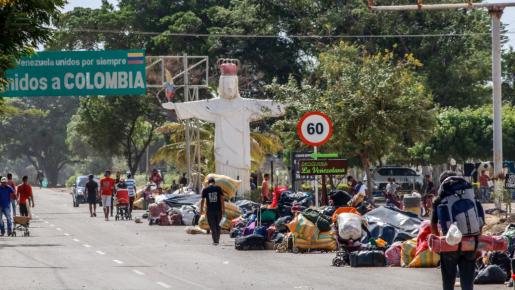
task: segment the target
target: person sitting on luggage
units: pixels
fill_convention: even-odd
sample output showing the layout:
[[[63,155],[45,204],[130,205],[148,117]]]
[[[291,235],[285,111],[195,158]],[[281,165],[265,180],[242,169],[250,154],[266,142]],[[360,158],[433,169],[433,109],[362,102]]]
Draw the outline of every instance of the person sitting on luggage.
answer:
[[[215,179],[211,177],[208,180],[208,186],[202,190],[202,197],[200,209],[200,214],[206,214],[211,233],[212,235],[213,245],[218,245],[220,237],[220,223],[225,212],[225,208],[224,197],[221,187],[215,185]],[[207,213],[203,212],[206,208]]]

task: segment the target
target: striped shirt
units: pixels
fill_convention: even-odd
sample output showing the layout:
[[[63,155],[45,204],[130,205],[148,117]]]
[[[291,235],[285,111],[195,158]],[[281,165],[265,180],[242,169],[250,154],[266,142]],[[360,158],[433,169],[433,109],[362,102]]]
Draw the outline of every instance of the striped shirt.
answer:
[[[129,194],[129,197],[134,197],[136,194],[136,183],[135,179],[128,179],[124,182],[126,183]]]

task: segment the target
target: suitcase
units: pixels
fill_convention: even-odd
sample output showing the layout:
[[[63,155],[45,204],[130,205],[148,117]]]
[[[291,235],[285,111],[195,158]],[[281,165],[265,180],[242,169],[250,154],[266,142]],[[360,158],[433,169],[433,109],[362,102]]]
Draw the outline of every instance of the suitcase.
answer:
[[[370,251],[366,251],[352,252],[349,258],[351,267],[382,267],[386,265],[386,261],[385,257],[384,252],[376,250],[372,250]]]

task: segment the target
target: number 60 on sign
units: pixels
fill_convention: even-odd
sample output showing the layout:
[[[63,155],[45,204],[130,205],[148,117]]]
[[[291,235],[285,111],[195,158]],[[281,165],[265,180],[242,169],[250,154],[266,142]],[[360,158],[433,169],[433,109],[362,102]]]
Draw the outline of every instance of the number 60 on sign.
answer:
[[[314,147],[319,146],[327,142],[331,137],[333,133],[333,125],[331,121],[327,115],[321,112],[308,112],[302,116],[297,125],[297,133],[302,142],[310,146]]]

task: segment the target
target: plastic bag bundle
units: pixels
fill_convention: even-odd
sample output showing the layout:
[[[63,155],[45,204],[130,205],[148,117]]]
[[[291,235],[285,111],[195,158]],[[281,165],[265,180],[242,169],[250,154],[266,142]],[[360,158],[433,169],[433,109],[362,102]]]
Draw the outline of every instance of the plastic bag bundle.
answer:
[[[462,234],[461,232],[455,223],[453,223],[450,227],[448,232],[446,236],[446,240],[447,244],[452,245],[452,246],[457,245],[461,242],[462,238]]]
[[[346,240],[352,239],[353,240],[359,240],[362,236],[362,219],[359,215],[351,213],[342,213],[337,216],[338,232],[340,238]]]

